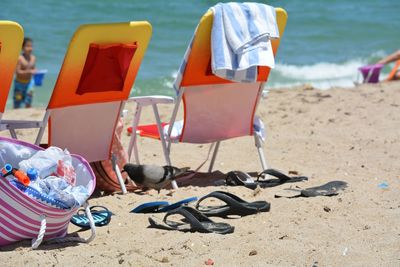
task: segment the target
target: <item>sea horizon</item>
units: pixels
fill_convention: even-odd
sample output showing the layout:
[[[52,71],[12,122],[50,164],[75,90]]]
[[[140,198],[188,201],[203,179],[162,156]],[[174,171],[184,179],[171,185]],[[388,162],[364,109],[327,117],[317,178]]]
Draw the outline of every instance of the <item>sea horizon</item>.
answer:
[[[59,2],[55,5],[52,0],[22,1],[4,0],[0,14],[1,20],[12,20],[21,24],[27,37],[34,39],[34,53],[37,57],[37,69],[48,69],[43,86],[35,88],[33,106],[42,107],[47,105],[71,37],[79,25],[89,23],[104,23],[145,20],[151,22],[153,29],[153,35],[130,95],[150,95],[154,94],[174,95],[172,86],[185,51],[200,18],[209,8],[221,1],[175,1],[167,2],[159,0],[149,2],[116,0],[111,2],[106,0],[88,1],[78,0]],[[332,87],[352,87],[357,79],[358,67],[375,62],[381,58],[398,49],[398,40],[392,29],[400,28],[397,12],[400,8],[400,4],[387,0],[377,2],[373,1],[356,1],[350,2],[342,0],[328,3],[314,0],[304,2],[290,1],[256,1],[285,9],[288,14],[288,21],[276,59],[276,67],[271,72],[266,89],[287,88],[307,84],[319,89],[328,89]],[[11,87],[7,104],[8,109],[12,107],[13,86]],[[382,79],[389,73],[390,66],[383,68]]]

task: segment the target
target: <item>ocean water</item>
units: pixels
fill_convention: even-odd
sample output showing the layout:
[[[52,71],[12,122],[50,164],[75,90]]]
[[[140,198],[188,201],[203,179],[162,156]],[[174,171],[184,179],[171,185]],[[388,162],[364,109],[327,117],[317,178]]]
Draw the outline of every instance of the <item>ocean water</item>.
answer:
[[[145,95],[154,94],[173,95],[172,85],[184,53],[199,20],[208,8],[221,1],[191,0],[176,0],[172,1],[158,0],[147,1],[137,0],[73,0],[65,1],[43,0],[1,0],[0,19],[17,21],[24,27],[25,35],[34,39],[34,53],[37,57],[37,69],[48,69],[43,86],[35,89],[34,106],[46,106],[58,75],[69,41],[79,24],[147,20],[153,25],[153,35],[132,91],[132,95]],[[307,83],[321,89],[327,89],[333,86],[351,87],[357,76],[357,68],[362,65],[375,62],[380,58],[400,48],[398,32],[400,28],[400,1],[384,0],[377,1],[369,0],[337,0],[327,1],[311,0],[305,1],[287,0],[285,1],[257,1],[277,7],[284,7],[288,13],[288,21],[276,59],[276,68],[272,71],[267,85],[268,89],[290,87]],[[383,78],[390,70],[390,65],[383,69]],[[12,106],[12,89],[7,106]]]

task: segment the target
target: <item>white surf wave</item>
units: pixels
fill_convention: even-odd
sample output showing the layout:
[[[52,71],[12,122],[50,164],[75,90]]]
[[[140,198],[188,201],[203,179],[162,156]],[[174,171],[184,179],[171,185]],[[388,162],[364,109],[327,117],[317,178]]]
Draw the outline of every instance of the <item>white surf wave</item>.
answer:
[[[305,83],[310,84],[314,87],[321,89],[327,89],[334,86],[347,87],[353,87],[358,78],[358,68],[363,65],[367,64],[367,60],[352,60],[341,64],[325,62],[318,63],[311,65],[298,66],[298,65],[277,64],[273,72],[276,79],[273,79],[271,87],[290,87],[300,85]]]
[[[384,56],[384,52],[378,51],[366,58],[353,59],[343,63],[322,62],[310,65],[296,65],[277,63],[275,67],[271,72],[269,80],[265,87],[270,88],[284,88],[300,86],[305,84],[309,84],[318,89],[328,89],[332,87],[354,87],[356,82],[361,82],[361,76],[357,69],[361,66],[369,64],[373,61]],[[174,71],[168,80],[164,81],[164,86],[171,87],[177,75],[177,71]],[[388,74],[386,73],[381,73],[381,80]]]
[[[335,79],[339,79],[347,77],[352,77],[356,72],[358,67],[366,64],[366,62],[360,61],[350,61],[343,64],[327,63],[323,62],[312,65],[299,66],[293,65],[277,64],[274,71],[285,77],[297,80],[318,80]]]
[[[277,63],[275,68],[271,73],[270,79],[268,84],[270,88],[291,87],[306,84],[311,84],[313,87],[321,89],[328,89],[332,87],[354,87],[354,82],[361,82],[361,75],[358,70],[359,67],[375,62],[386,55],[384,51],[376,51],[365,58],[360,58],[352,59],[342,63],[321,62],[311,65],[293,65]],[[385,79],[383,78],[389,74],[383,69],[380,79]]]

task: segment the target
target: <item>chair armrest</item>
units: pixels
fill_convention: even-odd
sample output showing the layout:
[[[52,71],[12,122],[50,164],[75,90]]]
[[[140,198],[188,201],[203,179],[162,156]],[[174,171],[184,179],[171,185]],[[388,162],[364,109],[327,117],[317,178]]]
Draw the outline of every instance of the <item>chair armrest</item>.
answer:
[[[43,121],[33,121],[15,120],[1,120],[0,127],[0,128],[5,129],[23,129],[34,128],[38,128],[42,127],[43,123]]]
[[[173,104],[174,102],[174,98],[166,96],[156,95],[154,96],[149,96],[135,97],[131,97],[127,100],[130,101],[134,102],[137,104],[141,106],[147,106],[155,104]]]
[[[132,150],[135,154],[135,159],[138,164],[139,162],[136,140],[136,131],[140,120],[142,108],[145,106],[152,106],[157,125],[158,130],[161,138],[163,136],[161,122],[160,117],[158,111],[157,104],[174,104],[174,98],[166,96],[156,96],[131,97],[126,101],[136,102],[136,108],[134,114],[132,125],[132,133],[129,144],[128,150],[129,160],[131,157]]]

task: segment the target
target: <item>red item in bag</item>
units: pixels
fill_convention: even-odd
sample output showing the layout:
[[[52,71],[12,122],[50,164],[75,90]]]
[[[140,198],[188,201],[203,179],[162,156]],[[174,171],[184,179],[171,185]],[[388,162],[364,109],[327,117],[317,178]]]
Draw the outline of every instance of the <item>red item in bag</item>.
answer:
[[[75,170],[72,165],[66,164],[61,160],[59,160],[57,165],[57,169],[56,172],[57,176],[62,177],[71,185],[76,185],[76,174]]]

